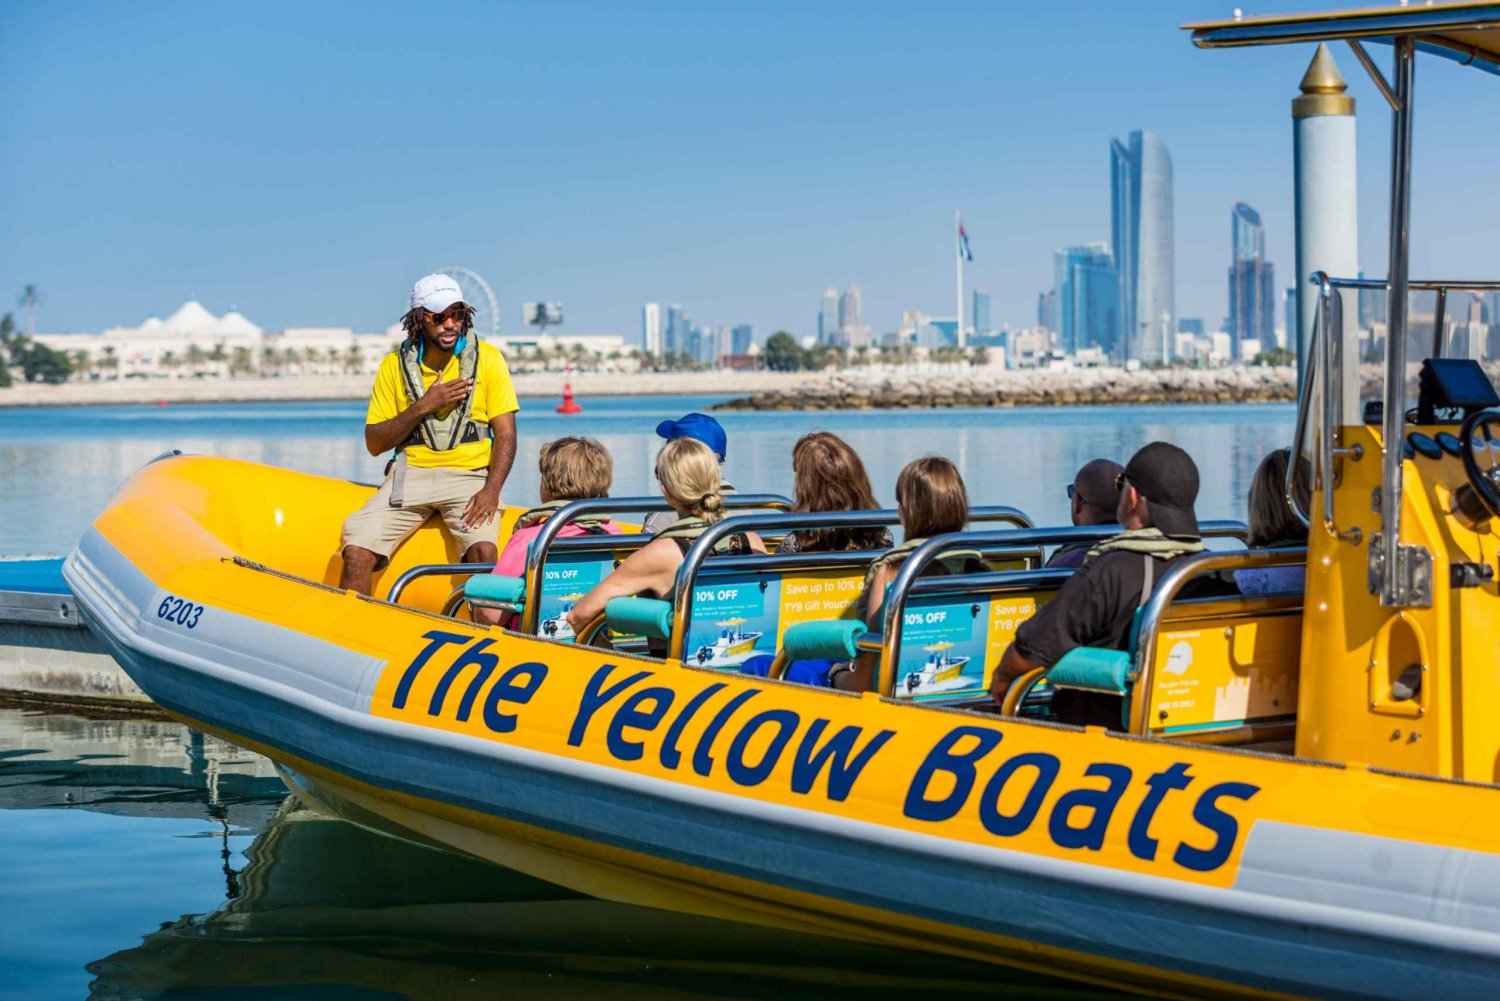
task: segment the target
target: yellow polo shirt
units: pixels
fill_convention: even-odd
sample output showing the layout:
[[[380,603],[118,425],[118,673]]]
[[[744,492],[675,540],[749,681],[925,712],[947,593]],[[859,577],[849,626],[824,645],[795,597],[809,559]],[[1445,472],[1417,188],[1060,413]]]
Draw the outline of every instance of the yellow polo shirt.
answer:
[[[480,341],[471,418],[486,430],[491,419],[504,414],[520,410],[506,362],[498,348]],[[412,405],[401,372],[398,351],[393,351],[384,357],[375,379],[367,415],[367,425],[379,424],[396,417]],[[406,448],[409,465],[419,468],[480,469],[490,464],[491,443],[487,433],[479,441],[461,444],[448,451],[437,451],[418,444]],[[457,380],[460,374],[459,357],[455,354],[441,373],[444,381]],[[423,363],[421,367],[422,386],[424,393],[440,375]],[[451,407],[437,415],[442,418],[451,411]]]

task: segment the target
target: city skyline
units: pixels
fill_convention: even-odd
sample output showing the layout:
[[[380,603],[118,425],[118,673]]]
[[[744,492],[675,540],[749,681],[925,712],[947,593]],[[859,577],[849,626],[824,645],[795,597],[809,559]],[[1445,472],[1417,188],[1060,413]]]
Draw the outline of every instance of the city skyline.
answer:
[[[830,63],[806,58],[847,32],[846,16],[787,6],[767,25],[743,12],[596,11],[584,19],[542,9],[453,8],[476,35],[566,41],[566,46],[503,46],[497,60],[445,59],[437,41],[413,36],[399,9],[375,6],[357,18],[272,4],[187,26],[166,6],[129,12],[101,4],[86,16],[42,6],[7,9],[0,18],[21,57],[0,68],[0,135],[9,151],[0,176],[8,239],[0,242],[0,288],[40,285],[39,330],[97,330],[193,297],[222,312],[236,305],[275,327],[303,323],[382,329],[400,315],[413,278],[451,260],[488,276],[501,298],[502,331],[516,332],[522,300],[566,302],[569,332],[638,335],[643,290],[672,289],[704,314],[812,336],[808,306],[826,275],[859,276],[863,321],[878,337],[906,310],[952,313],[951,212],[961,206],[976,252],[969,285],[990,290],[993,324],[1024,325],[1051,279],[1053,249],[1108,239],[1101,145],[1136,128],[1157,134],[1174,157],[1177,313],[1216,318],[1226,314],[1222,212],[1239,200],[1256,206],[1266,223],[1268,260],[1291,261],[1290,105],[1311,47],[1252,53],[1195,51],[1175,24],[1223,11],[1203,1],[1148,9],[1083,3],[1021,24],[977,4],[936,25],[878,7],[861,15],[859,41]],[[1480,203],[1499,140],[1474,126],[1477,97],[1455,66],[1424,66],[1423,129],[1466,137],[1462,158],[1421,150],[1414,168],[1416,219],[1457,219],[1454,204]],[[1384,273],[1383,153],[1390,137],[1385,104],[1346,52],[1336,55],[1360,103],[1361,268]],[[1414,273],[1471,273],[1490,250],[1481,232],[1427,223],[1414,230]],[[963,70],[958,88],[943,74],[891,74],[886,67],[937,52]],[[443,66],[430,80],[389,71],[408,56]],[[411,122],[433,122],[446,142],[419,141]],[[920,158],[910,151],[937,141],[946,155]],[[295,11],[298,33],[280,30]]]

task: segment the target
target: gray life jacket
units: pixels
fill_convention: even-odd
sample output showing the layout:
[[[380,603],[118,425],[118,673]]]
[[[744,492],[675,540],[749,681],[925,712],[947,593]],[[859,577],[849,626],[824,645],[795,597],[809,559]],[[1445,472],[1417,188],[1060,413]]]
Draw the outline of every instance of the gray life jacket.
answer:
[[[435,414],[424,419],[402,447],[421,445],[436,451],[448,451],[460,444],[478,441],[482,437],[480,425],[472,419],[473,393],[472,389],[462,402],[451,408],[444,418]],[[419,339],[404,341],[398,352],[401,373],[411,403],[415,404],[423,394],[421,357],[424,343]],[[465,335],[455,347],[459,362],[459,378],[472,380],[476,377],[479,355],[479,337]]]
[[[398,446],[388,468],[393,475],[389,506],[400,509],[404,504],[404,486],[407,463],[406,449],[411,446],[424,446],[435,451],[449,451],[458,445],[480,441],[489,431],[471,418],[474,393],[472,387],[463,401],[451,408],[444,418],[434,414],[424,419],[405,442]],[[420,338],[405,340],[398,352],[399,367],[410,402],[413,406],[423,393],[421,361],[424,343]],[[479,337],[463,335],[455,346],[459,362],[459,377],[465,379],[476,379],[479,355]]]

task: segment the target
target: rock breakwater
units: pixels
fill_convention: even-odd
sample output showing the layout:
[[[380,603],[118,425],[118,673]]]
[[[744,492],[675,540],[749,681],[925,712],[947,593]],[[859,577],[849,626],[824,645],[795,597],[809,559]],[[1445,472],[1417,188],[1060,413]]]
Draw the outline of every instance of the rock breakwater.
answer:
[[[969,369],[937,372],[849,371],[825,374],[789,388],[767,390],[720,404],[716,410],[806,410],[1039,406],[1056,405],[1282,402],[1295,400],[1296,376],[1293,367],[1251,367],[1204,370],[1182,369],[1139,370],[1107,369],[1061,371]]]

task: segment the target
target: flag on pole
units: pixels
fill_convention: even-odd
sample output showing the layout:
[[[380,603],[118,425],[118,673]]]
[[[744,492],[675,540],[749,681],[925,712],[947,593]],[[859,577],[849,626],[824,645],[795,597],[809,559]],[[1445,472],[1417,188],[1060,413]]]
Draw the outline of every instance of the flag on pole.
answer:
[[[958,254],[959,258],[965,261],[972,261],[973,258],[965,228],[960,218],[958,221]]]

